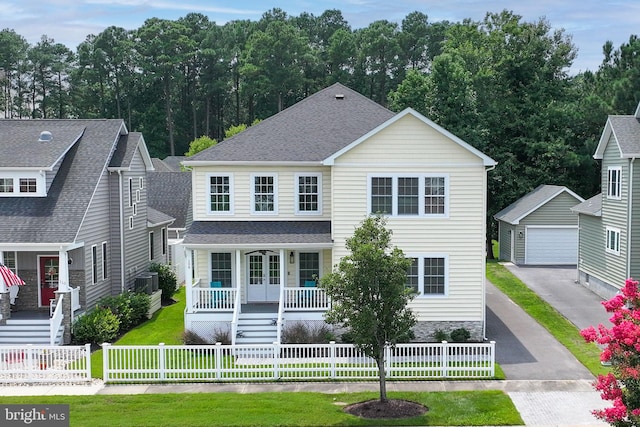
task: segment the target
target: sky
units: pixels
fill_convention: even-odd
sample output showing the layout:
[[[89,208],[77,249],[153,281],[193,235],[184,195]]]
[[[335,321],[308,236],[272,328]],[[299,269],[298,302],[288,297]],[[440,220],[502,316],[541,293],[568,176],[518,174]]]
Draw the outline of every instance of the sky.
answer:
[[[78,45],[90,34],[98,34],[109,26],[118,26],[129,30],[139,28],[148,19],[153,17],[176,20],[192,12],[203,13],[212,21],[220,25],[233,20],[259,20],[263,13],[274,8],[280,8],[292,17],[307,12],[319,17],[326,9],[339,9],[353,29],[365,27],[374,21],[384,19],[400,24],[405,16],[414,11],[425,13],[431,22],[444,21],[459,22],[466,18],[482,20],[487,12],[498,12],[507,9],[523,17],[523,21],[532,22],[544,17],[554,29],[564,29],[578,49],[577,57],[570,71],[571,75],[586,70],[596,71],[603,58],[602,46],[609,39],[615,48],[628,41],[631,34],[640,35],[640,2],[636,0],[538,0],[534,1],[494,0],[309,0],[146,0],[0,0],[0,28],[10,28],[34,45],[44,34],[75,51]]]

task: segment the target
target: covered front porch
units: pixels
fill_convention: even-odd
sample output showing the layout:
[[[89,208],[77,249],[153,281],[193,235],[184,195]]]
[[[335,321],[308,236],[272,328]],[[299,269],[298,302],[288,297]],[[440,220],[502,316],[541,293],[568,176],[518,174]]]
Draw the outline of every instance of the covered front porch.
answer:
[[[209,236],[211,243],[200,243],[192,233],[199,230],[198,225],[192,228],[184,243],[186,296],[185,329],[203,335],[211,335],[211,330],[227,330],[232,344],[236,344],[255,330],[265,343],[280,342],[282,331],[288,322],[323,322],[323,314],[329,308],[330,302],[324,290],[318,286],[318,279],[331,270],[332,248],[328,223],[320,226],[315,222],[290,224],[289,233],[284,233],[283,225],[272,222],[263,222],[251,227],[255,233],[250,233],[238,224],[232,224],[232,228],[245,230],[240,235],[230,238],[229,234]],[[309,231],[317,231],[314,238],[309,239]],[[204,228],[211,234],[211,224]],[[254,319],[252,324],[248,319]]]

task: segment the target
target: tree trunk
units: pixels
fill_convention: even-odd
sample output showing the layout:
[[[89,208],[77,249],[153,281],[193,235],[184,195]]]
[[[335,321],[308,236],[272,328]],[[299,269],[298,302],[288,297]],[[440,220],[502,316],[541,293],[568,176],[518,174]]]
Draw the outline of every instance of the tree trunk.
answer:
[[[380,400],[382,402],[388,402],[386,390],[386,376],[384,362],[385,347],[381,345],[377,360],[376,361],[378,366],[379,372],[379,378]]]

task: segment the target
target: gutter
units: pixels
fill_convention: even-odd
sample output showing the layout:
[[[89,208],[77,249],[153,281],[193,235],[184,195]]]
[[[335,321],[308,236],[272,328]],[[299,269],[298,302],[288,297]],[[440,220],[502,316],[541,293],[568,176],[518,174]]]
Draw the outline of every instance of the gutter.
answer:
[[[626,272],[626,279],[631,277],[631,265],[632,231],[632,221],[633,199],[633,186],[634,164],[636,157],[632,157],[630,161],[629,174],[628,194],[627,225],[627,249]]]
[[[125,292],[124,291],[125,278],[124,243],[124,217],[123,196],[123,192],[122,188],[123,184],[122,170],[118,169],[117,171],[118,175],[118,180],[119,186],[118,190],[119,194],[119,209],[120,225],[119,229],[120,235],[120,261],[121,269],[120,273],[121,277],[121,293]]]

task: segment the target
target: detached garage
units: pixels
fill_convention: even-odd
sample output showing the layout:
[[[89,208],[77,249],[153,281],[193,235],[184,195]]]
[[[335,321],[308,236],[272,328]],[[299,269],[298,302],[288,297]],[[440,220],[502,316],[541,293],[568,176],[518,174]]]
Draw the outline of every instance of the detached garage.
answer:
[[[564,186],[542,185],[529,193],[496,214],[494,218],[498,221],[498,230],[500,249],[499,259],[521,265],[577,265],[578,243],[578,216],[571,212],[571,208],[585,200]]]

